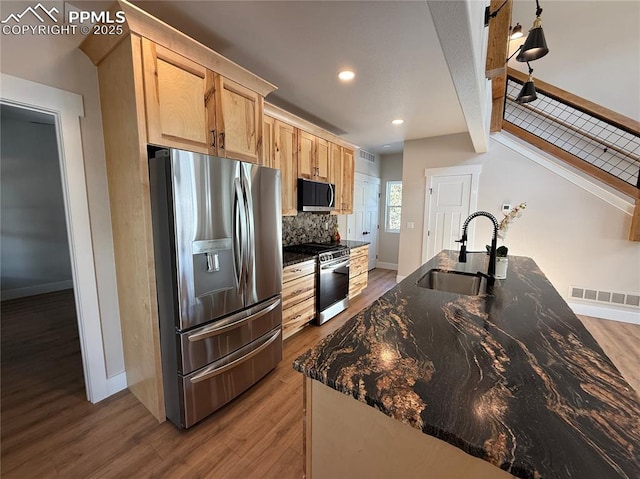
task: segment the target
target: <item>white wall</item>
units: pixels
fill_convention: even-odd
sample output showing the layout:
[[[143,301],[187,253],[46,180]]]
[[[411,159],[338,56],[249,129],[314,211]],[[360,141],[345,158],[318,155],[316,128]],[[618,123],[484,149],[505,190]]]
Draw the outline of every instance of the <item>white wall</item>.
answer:
[[[386,233],[385,228],[386,196],[386,183],[389,181],[402,181],[402,165],[403,157],[402,153],[390,155],[381,155],[380,160],[381,170],[380,207],[378,247],[378,263],[382,263],[388,265],[396,265],[397,269],[400,237],[400,233]]]
[[[100,104],[98,89],[97,70],[88,58],[77,47],[84,37],[35,35],[3,35],[0,44],[0,72],[83,95],[85,117],[80,119],[93,245],[94,252],[105,357],[108,377],[112,377],[124,371],[124,363],[118,306],[108,194]],[[33,2],[4,2],[0,3],[0,16],[4,18],[11,13],[22,12],[28,5],[33,6]],[[62,12],[64,2],[48,2],[47,6],[55,5]]]
[[[531,63],[535,77],[622,114],[638,120],[640,116],[640,32],[638,25],[640,18],[640,1],[541,1],[543,29],[550,52],[542,58]],[[514,1],[512,24],[521,23],[525,34],[531,27],[535,18],[535,1]],[[508,64],[526,73],[526,65],[513,60]],[[512,49],[517,48],[525,38],[511,44]]]
[[[400,240],[399,275],[406,276],[420,265],[425,187],[424,169],[428,168],[478,163],[483,165],[479,188],[478,209],[498,213],[502,202],[515,204],[526,200],[528,206],[523,215],[513,223],[504,242],[512,254],[532,257],[563,297],[567,298],[570,284],[598,289],[640,293],[640,243],[628,241],[631,216],[520,154],[492,140],[489,152],[481,155],[474,154],[467,134],[458,134],[442,137],[405,142],[403,173],[403,227]],[[476,227],[476,242],[469,249],[482,249],[491,237],[489,223],[478,221]],[[415,222],[415,230],[406,230],[406,221]]]
[[[0,230],[1,258],[1,287],[3,300],[71,288],[72,280],[58,153],[55,125],[30,122],[25,119],[6,118],[4,107],[1,125],[0,157],[1,226]]]

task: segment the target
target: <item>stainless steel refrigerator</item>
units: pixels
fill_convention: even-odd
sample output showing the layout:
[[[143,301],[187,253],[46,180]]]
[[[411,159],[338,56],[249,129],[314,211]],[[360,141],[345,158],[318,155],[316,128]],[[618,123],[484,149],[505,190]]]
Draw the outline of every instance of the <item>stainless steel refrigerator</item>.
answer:
[[[174,149],[155,149],[150,147],[149,164],[156,276],[166,417],[178,426],[188,428],[242,393],[272,370],[282,358],[282,313],[281,296],[282,272],[280,171],[271,168]]]

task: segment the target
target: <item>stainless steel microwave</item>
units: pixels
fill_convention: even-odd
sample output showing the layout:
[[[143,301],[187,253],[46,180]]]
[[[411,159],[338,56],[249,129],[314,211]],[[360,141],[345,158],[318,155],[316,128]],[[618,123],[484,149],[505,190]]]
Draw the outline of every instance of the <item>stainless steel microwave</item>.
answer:
[[[335,184],[319,182],[303,179],[298,179],[298,211],[319,212],[332,212],[335,208]]]

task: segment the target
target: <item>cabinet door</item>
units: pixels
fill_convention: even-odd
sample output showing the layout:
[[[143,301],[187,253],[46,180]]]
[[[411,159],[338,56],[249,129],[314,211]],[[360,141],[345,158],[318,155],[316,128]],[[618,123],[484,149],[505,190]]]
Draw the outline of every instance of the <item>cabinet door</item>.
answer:
[[[275,166],[275,134],[274,130],[275,126],[275,119],[268,116],[264,116],[263,125],[263,152],[261,165],[279,169],[279,167]]]
[[[353,210],[354,171],[354,152],[343,147],[342,158],[342,205],[343,205],[341,213],[344,214],[352,214]]]
[[[145,100],[148,142],[154,144],[185,149],[203,153],[216,153],[212,148],[213,136],[208,124],[214,112],[214,93],[213,74],[198,64],[146,39],[142,39]]]
[[[216,111],[215,115],[218,139],[217,144],[217,155],[223,157],[245,161],[258,164],[262,161],[262,137],[264,102],[260,95],[218,74],[215,74],[216,94]]]
[[[282,195],[282,215],[297,215],[297,189],[298,167],[298,152],[297,143],[298,130],[292,126],[276,120],[274,126],[274,168],[280,169],[281,173]]]
[[[315,136],[299,129],[298,134],[298,176],[302,178],[311,179],[311,180],[315,179]]]
[[[318,181],[328,182],[329,174],[329,141],[316,137],[315,142],[315,180]]]
[[[341,214],[343,208],[342,189],[342,147],[333,143],[329,143],[329,160],[330,172],[328,182],[335,184],[335,203],[336,209],[335,214]]]

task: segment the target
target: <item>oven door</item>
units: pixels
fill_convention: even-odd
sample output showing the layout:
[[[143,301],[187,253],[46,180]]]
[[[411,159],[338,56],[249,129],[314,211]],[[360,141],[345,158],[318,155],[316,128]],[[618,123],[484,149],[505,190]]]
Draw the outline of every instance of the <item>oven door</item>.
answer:
[[[341,258],[324,263],[321,263],[319,267],[319,274],[317,298],[317,315],[316,320],[319,325],[332,317],[339,312],[346,308],[348,304],[349,280],[349,256]],[[330,310],[332,314],[323,314]]]

